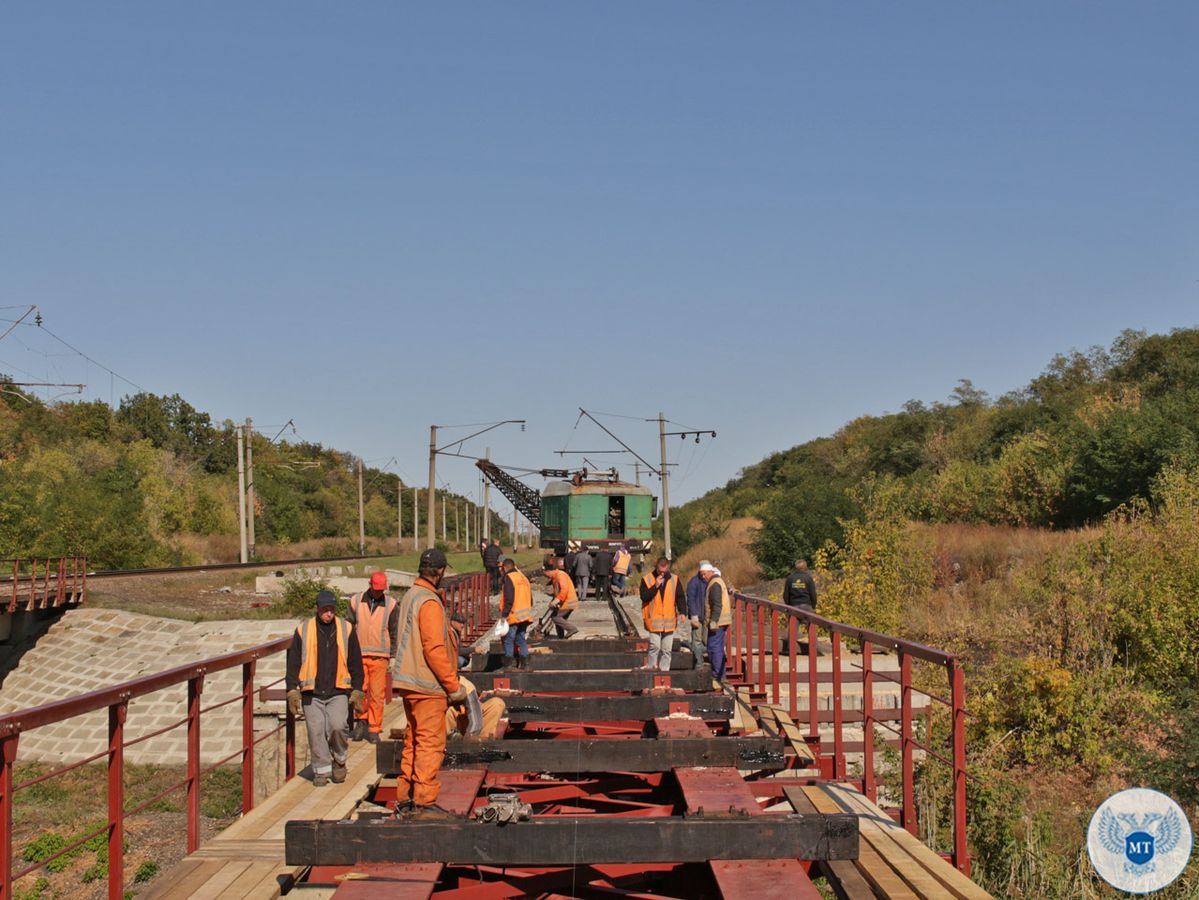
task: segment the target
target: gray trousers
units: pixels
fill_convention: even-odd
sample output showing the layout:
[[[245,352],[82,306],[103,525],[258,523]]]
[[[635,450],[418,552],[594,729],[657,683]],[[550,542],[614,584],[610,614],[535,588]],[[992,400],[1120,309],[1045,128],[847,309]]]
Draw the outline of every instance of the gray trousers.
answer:
[[[575,580],[577,596],[580,601],[586,600],[591,579],[591,575],[586,576],[578,576]]]
[[[348,751],[348,697],[341,693],[326,699],[316,698],[310,693],[303,693],[302,703],[309,744],[311,764],[314,775],[331,774],[334,762],[340,767],[345,767]]]
[[[698,626],[690,625],[690,619],[681,619],[680,631],[684,625],[688,630],[689,635],[687,641],[694,657],[696,669],[703,664],[705,657],[705,650],[707,638],[707,629],[702,623]]]
[[[662,633],[654,632],[648,632],[649,647],[647,668],[652,669],[656,668],[664,672],[669,672],[671,665],[674,631]]]

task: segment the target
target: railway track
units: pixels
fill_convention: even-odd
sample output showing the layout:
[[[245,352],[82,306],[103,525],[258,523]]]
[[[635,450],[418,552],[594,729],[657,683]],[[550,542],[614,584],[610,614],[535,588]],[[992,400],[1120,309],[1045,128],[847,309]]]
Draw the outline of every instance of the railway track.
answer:
[[[632,639],[639,637],[639,631],[632,617],[619,601],[615,597],[610,595],[608,601],[611,610],[618,635],[622,638]]]

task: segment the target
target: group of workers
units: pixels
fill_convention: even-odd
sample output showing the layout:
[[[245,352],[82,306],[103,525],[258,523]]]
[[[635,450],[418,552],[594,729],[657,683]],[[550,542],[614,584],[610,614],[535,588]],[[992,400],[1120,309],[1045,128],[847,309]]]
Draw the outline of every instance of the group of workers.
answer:
[[[624,597],[626,584],[632,565],[632,555],[626,548],[620,546],[614,551],[601,548],[593,554],[588,551],[569,551],[562,559],[562,569],[573,579],[577,598],[581,600],[587,598],[589,591],[594,584],[596,599],[605,602],[611,600],[614,591]]]
[[[289,711],[306,722],[314,786],[345,782],[349,735],[349,709],[355,712],[354,736],[376,743],[380,736],[389,670],[406,718],[398,789],[402,813],[421,818],[450,818],[450,814],[436,805],[440,786],[438,778],[448,734],[465,734],[473,724],[477,737],[492,737],[505,710],[503,700],[494,696],[478,704],[480,722],[470,723],[468,700],[476,688],[458,674],[463,662],[462,639],[465,617],[448,614],[440,587],[448,563],[443,551],[431,548],[421,554],[416,581],[399,602],[387,595],[387,574],[373,573],[368,591],[351,597],[345,618],[337,616],[337,598],[331,591],[321,591],[316,598],[316,614],[298,627],[288,650],[285,681]]]
[[[457,673],[470,661],[461,640],[467,623],[461,614],[448,615],[440,586],[448,563],[443,550],[429,549],[421,554],[416,581],[398,602],[389,595],[386,573],[373,573],[367,590],[351,597],[344,618],[337,616],[337,597],[327,589],[317,594],[315,615],[298,626],[288,649],[285,681],[289,711],[306,722],[314,786],[345,782],[349,739],[379,742],[390,674],[407,718],[398,784],[401,813],[422,818],[451,818],[436,802],[440,787],[438,778],[449,733],[493,737],[505,710],[503,700],[493,696],[476,705],[479,721],[471,723],[468,701],[476,688]],[[726,635],[732,620],[732,593],[718,568],[705,559],[684,588],[667,558],[662,556],[640,582],[643,625],[649,637],[647,668],[669,672],[675,631],[682,622],[689,627],[688,642],[698,666],[706,652],[715,678],[724,678]],[[505,667],[528,668],[529,653],[526,632],[533,620],[532,586],[510,557],[499,560],[500,617],[508,624],[503,640]],[[568,559],[552,556],[543,567],[550,585],[552,621],[559,638],[568,638],[579,631],[569,620],[585,590],[568,573]],[[814,609],[817,589],[802,559],[784,585],[784,603]],[[628,552],[612,560],[628,574]],[[578,579],[578,560],[591,556],[585,552],[576,555],[574,571]]]

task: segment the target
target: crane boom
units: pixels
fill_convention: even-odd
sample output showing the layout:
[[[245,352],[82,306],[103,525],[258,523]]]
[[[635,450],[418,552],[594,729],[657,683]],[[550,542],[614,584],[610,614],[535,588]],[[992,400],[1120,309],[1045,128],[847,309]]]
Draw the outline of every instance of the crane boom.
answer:
[[[517,511],[536,527],[540,528],[541,497],[539,492],[520,481],[487,459],[478,459],[475,464],[483,473],[515,507]]]

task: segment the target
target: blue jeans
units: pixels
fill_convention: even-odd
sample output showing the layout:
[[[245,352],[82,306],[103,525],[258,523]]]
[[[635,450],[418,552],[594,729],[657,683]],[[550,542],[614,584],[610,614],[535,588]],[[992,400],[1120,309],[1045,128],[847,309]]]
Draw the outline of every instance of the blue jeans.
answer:
[[[627,575],[619,573],[613,573],[611,577],[612,587],[622,592],[624,591],[626,579]]]
[[[728,625],[710,629],[707,641],[708,655],[714,677],[722,680],[725,672],[725,654],[726,634]]]
[[[514,651],[514,646],[519,649],[519,655],[526,658],[529,654],[529,650],[525,635],[530,623],[526,622],[510,624],[508,632],[504,635],[503,640],[504,656],[513,657],[517,655]]]

